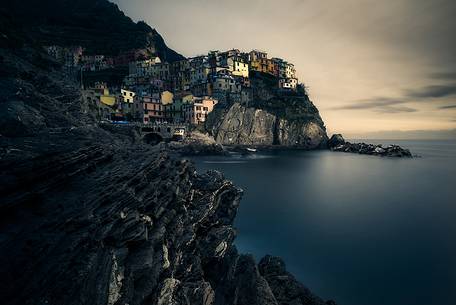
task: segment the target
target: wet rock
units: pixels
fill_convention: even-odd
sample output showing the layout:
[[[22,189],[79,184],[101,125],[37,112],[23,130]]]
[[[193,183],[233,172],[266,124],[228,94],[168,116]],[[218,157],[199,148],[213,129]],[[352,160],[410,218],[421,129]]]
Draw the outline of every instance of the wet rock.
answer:
[[[397,145],[390,145],[384,148],[381,144],[377,145],[362,143],[355,143],[345,142],[345,143],[330,147],[331,150],[338,152],[358,153],[359,154],[373,155],[385,157],[400,157],[409,158],[413,157],[410,151],[401,147]]]
[[[307,288],[296,280],[291,274],[286,271],[286,266],[282,259],[268,255],[261,260],[258,267],[260,273],[266,280],[279,305],[293,304],[320,305],[327,305],[327,303],[320,298],[316,296]]]
[[[340,134],[335,134],[329,139],[328,143],[328,147],[331,148],[333,148],[342,145],[344,145],[346,142],[342,135]]]

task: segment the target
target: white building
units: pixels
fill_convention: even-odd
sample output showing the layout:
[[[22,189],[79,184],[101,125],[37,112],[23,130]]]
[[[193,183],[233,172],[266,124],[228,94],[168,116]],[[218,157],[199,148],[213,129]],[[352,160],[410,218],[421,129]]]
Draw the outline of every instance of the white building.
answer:
[[[138,76],[143,76],[147,75],[149,70],[151,66],[162,63],[159,57],[153,57],[151,58],[146,60],[131,62],[129,65],[129,73],[130,75],[134,74]]]
[[[290,78],[286,79],[282,78],[280,79],[279,80],[279,88],[283,89],[287,89],[296,90],[298,84],[298,80],[295,78]]]
[[[228,68],[232,73],[235,76],[241,76],[245,78],[249,78],[249,64],[241,58],[236,56],[232,56],[234,57],[229,57],[227,60],[227,64]]]
[[[125,89],[121,89],[121,95],[124,103],[128,103],[132,104],[134,103],[134,99],[136,95],[137,94],[133,91]]]

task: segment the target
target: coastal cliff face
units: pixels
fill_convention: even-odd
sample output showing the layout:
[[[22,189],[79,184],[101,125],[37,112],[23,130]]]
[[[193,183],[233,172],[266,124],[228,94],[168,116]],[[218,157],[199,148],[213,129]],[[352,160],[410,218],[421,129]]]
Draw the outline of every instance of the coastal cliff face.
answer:
[[[219,144],[230,145],[267,146],[289,147],[305,149],[312,149],[325,148],[328,138],[324,124],[317,109],[304,92],[292,93],[279,92],[276,88],[276,83],[267,75],[257,73],[252,75],[253,101],[246,103],[236,103],[219,106],[209,115],[205,126]]]
[[[226,145],[270,146],[275,145],[285,147],[294,147],[308,149],[324,148],[327,138],[326,132],[323,126],[313,121],[287,120],[265,110],[251,107],[247,107],[235,102],[225,113],[211,119],[210,124],[215,121],[213,125],[210,125],[211,131],[214,137],[217,142]]]
[[[331,304],[315,296],[286,271],[283,262],[277,258],[265,257],[258,266],[251,256],[239,254],[233,244],[236,233],[233,223],[242,194],[241,190],[225,179],[220,172],[197,173],[192,163],[174,157],[165,145],[151,146],[139,143],[135,134],[121,133],[99,127],[88,111],[90,105],[84,104],[76,85],[59,72],[51,60],[34,47],[21,47],[8,42],[2,45],[15,45],[13,49],[0,48],[0,219],[0,298],[3,304],[131,304],[167,305],[172,304],[230,305]]]

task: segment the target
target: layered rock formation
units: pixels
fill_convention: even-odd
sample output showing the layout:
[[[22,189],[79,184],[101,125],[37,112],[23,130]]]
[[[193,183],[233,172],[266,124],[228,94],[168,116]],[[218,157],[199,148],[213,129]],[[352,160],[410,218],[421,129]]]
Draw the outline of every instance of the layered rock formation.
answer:
[[[292,93],[279,92],[275,89],[276,85],[270,76],[258,73],[252,73],[253,100],[245,104],[237,103],[219,106],[209,115],[206,126],[217,142],[226,145],[269,146],[291,147],[305,149],[312,149],[325,148],[328,139],[325,127],[317,109],[304,92]]]
[[[136,136],[98,127],[88,110],[91,105],[84,105],[75,84],[53,68],[54,63],[37,49],[6,43],[14,49],[0,49],[0,223],[0,299],[3,304],[131,304],[167,305],[171,304],[234,305],[324,304],[293,278],[276,259],[266,258],[258,267],[252,257],[238,254],[233,242],[236,234],[232,224],[243,192],[217,172],[198,174],[190,162],[173,157],[163,145],[151,146],[136,142]]]

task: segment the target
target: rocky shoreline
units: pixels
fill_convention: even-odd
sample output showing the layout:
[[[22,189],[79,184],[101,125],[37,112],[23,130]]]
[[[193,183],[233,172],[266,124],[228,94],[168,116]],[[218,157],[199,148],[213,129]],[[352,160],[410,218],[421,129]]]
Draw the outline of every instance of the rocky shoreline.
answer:
[[[292,304],[323,305],[334,304],[316,296],[289,273],[281,259],[267,256],[257,264],[252,256],[239,254],[233,243],[236,233],[233,223],[243,192],[216,171],[199,174],[191,162],[172,156],[179,150],[171,150],[167,144],[152,146],[141,143],[135,133],[124,133],[99,127],[83,102],[77,86],[47,65],[35,66],[37,50],[24,48],[19,51],[0,50],[2,61],[0,77],[1,106],[0,123],[0,194],[2,199],[0,203],[0,298],[4,304],[129,305],[273,305]],[[63,105],[67,111],[59,111]]]
[[[170,150],[184,156],[198,156],[213,155],[228,156],[232,153],[245,154],[285,151],[309,151],[310,148],[298,146],[268,145],[233,145],[217,143],[213,138],[205,133],[203,141],[200,134],[198,137],[190,137],[182,142],[173,142],[169,144]],[[363,154],[383,157],[410,158],[416,157],[409,150],[396,145],[389,145],[384,147],[382,144],[352,143],[345,141],[341,134],[336,134],[331,137],[326,146],[315,148],[318,150],[328,150],[336,152],[341,152]]]

